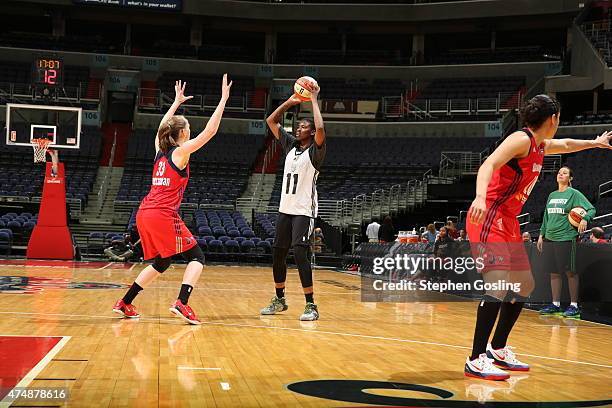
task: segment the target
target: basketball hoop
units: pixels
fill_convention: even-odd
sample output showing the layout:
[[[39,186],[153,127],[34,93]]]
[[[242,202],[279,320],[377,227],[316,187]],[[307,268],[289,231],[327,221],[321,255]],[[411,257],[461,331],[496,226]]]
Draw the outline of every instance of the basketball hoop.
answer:
[[[34,151],[34,163],[41,163],[46,161],[46,153],[50,144],[51,144],[52,140],[48,139],[41,138],[31,139],[32,146]]]

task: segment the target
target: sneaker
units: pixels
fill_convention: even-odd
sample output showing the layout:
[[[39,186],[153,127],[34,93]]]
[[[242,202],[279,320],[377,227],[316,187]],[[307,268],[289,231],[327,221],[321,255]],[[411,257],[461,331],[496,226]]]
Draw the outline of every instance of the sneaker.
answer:
[[[529,371],[529,365],[518,360],[515,354],[512,350],[512,347],[508,346],[501,349],[495,350],[488,343],[486,353],[487,357],[493,360],[493,364],[503,369],[511,371]]]
[[[188,323],[194,325],[198,325],[202,323],[197,317],[195,313],[189,305],[184,305],[178,298],[173,305],[169,309],[170,312],[181,318]]]
[[[566,318],[571,318],[580,319],[580,309],[575,306],[571,305],[563,312],[562,316]]]
[[[482,353],[477,359],[471,360],[467,357],[464,372],[465,376],[470,377],[496,381],[505,380],[510,377],[507,373],[498,368],[493,365],[493,359],[488,358],[486,354]]]
[[[553,304],[550,304],[542,309],[538,312],[542,315],[550,315],[561,314],[562,312],[561,308],[560,307]]]
[[[288,305],[286,303],[285,298],[279,298],[275,296],[271,299],[271,303],[260,311],[260,315],[273,315],[279,312],[285,311],[288,309]]]
[[[116,303],[113,308],[113,312],[120,314],[125,317],[130,318],[137,318],[141,316],[137,313],[135,306],[131,304],[125,304],[123,300],[121,299],[116,302]]]
[[[318,320],[319,318],[319,313],[317,307],[314,303],[308,302],[305,307],[304,312],[300,317],[301,322],[302,321],[311,321]]]

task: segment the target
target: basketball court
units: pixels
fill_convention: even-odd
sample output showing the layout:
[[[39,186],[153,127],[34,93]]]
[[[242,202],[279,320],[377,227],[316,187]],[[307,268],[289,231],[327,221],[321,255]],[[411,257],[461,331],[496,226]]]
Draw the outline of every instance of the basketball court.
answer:
[[[26,398],[13,401],[6,395],[12,386],[68,389],[68,402],[35,402],[35,406],[326,406],[433,406],[574,407],[611,405],[609,380],[612,369],[609,351],[612,346],[612,328],[594,323],[541,317],[534,311],[525,311],[509,340],[521,357],[531,365],[531,372],[512,374],[510,381],[494,382],[464,378],[462,368],[471,345],[475,302],[409,303],[360,303],[360,278],[351,274],[317,269],[315,287],[322,318],[314,323],[298,321],[304,303],[296,270],[289,270],[288,293],[289,310],[279,315],[264,318],[259,312],[273,294],[270,267],[207,266],[190,302],[203,320],[202,326],[188,326],[167,311],[179,288],[184,266],[174,265],[135,301],[142,318],[132,320],[120,318],[110,310],[144,265],[97,262],[78,263],[58,261],[3,261],[0,292],[0,339],[3,359],[12,363],[3,367],[2,406],[33,406]]]

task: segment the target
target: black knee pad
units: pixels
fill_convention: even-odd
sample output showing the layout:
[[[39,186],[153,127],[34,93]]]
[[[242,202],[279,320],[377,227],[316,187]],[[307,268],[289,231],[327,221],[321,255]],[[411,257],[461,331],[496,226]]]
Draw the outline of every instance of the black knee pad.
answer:
[[[185,251],[181,254],[185,260],[189,263],[190,262],[198,262],[203,265],[205,264],[205,258],[204,253],[203,253],[201,248],[197,245],[193,247],[186,251]]]
[[[152,266],[157,272],[162,273],[166,271],[170,266],[171,262],[171,258],[170,257],[166,258],[162,258],[158,256],[159,257],[156,257]]]
[[[293,247],[294,251],[294,255],[303,289],[305,288],[313,286],[313,279],[312,274],[311,263],[310,265],[308,246],[297,245]]]

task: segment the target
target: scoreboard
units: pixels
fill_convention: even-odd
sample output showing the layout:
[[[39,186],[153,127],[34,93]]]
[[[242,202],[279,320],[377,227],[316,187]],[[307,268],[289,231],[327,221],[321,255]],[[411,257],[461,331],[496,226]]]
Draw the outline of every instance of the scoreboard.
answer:
[[[63,79],[64,64],[61,59],[54,57],[39,57],[33,63],[33,67],[32,71],[33,77],[33,84],[48,87],[50,88],[63,86]]]

